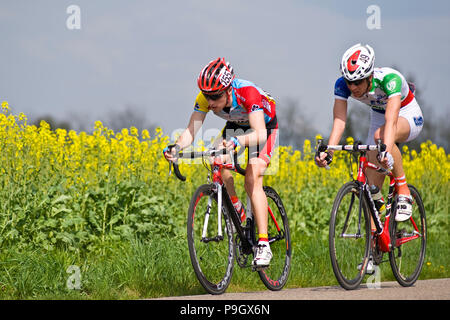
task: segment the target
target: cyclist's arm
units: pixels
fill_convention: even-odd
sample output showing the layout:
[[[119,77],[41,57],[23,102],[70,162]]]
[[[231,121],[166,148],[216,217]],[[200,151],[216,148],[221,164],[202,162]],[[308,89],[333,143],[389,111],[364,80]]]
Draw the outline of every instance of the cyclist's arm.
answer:
[[[385,113],[385,126],[384,131],[383,142],[386,146],[386,151],[390,153],[395,142],[397,129],[397,123],[399,115],[401,104],[401,95],[391,96],[388,100]]]
[[[267,132],[266,125],[264,119],[264,110],[260,110],[249,113],[249,121],[252,132],[244,135],[238,136],[237,138],[240,144],[244,146],[248,146],[263,145],[267,140]]]
[[[341,138],[345,129],[347,114],[347,100],[339,99],[335,99],[333,111],[333,124],[332,131],[329,138],[328,145],[338,145]],[[325,167],[329,164],[326,159],[327,153],[324,152],[320,154],[320,156],[315,158],[316,164],[320,167]],[[332,149],[327,152],[332,156],[334,152]]]
[[[251,146],[262,145],[266,143],[267,139],[267,131],[264,119],[264,113],[262,110],[259,112],[253,112],[249,114],[249,119],[251,132],[247,133],[243,135],[235,136],[239,144],[243,146]],[[227,141],[224,141],[224,145],[228,148],[232,148],[236,147],[235,143],[231,139]]]
[[[181,149],[183,149],[189,146],[194,140],[194,138],[200,128],[201,128],[206,116],[206,113],[202,112],[194,111],[191,116],[187,127],[179,137],[175,143],[179,145]]]
[[[344,132],[346,124],[347,114],[347,100],[351,93],[343,77],[339,77],[335,83],[334,90],[335,100],[333,110],[333,124],[332,131],[329,138],[328,145],[338,145]],[[329,151],[332,156],[334,151]],[[325,157],[325,155],[322,156]]]
[[[344,132],[346,126],[347,112],[347,100],[335,99],[333,111],[333,125],[331,133],[329,138],[328,145],[338,145],[341,139]],[[333,151],[328,151],[332,154],[333,154]]]
[[[244,146],[249,146],[264,145],[267,139],[267,131],[266,129],[263,104],[260,92],[256,88],[252,86],[248,86],[240,89],[240,95],[245,98],[243,105],[246,110],[248,114],[250,128],[253,130],[251,132],[244,135],[242,135],[237,138],[239,143]]]

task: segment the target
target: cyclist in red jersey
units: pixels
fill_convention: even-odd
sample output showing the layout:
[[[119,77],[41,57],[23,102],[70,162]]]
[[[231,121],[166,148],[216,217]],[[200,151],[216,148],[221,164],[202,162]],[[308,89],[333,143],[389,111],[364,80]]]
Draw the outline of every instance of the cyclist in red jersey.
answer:
[[[231,65],[222,58],[217,58],[206,65],[202,70],[198,78],[198,86],[200,90],[195,102],[194,108],[187,127],[174,144],[167,147],[164,151],[164,155],[168,161],[174,161],[178,151],[188,147],[193,141],[196,134],[205,120],[206,114],[210,111],[227,121],[221,137],[216,143],[230,149],[235,148],[240,145],[249,147],[249,161],[246,168],[245,183],[245,189],[250,199],[259,235],[258,248],[252,264],[258,267],[264,267],[269,266],[272,254],[268,240],[268,222],[267,199],[263,189],[263,175],[269,164],[278,133],[275,102],[271,96],[251,82],[240,79],[236,79]],[[222,175],[226,187],[236,209],[241,211],[241,219],[245,221],[245,214],[236,194],[232,173],[228,170],[223,170]]]

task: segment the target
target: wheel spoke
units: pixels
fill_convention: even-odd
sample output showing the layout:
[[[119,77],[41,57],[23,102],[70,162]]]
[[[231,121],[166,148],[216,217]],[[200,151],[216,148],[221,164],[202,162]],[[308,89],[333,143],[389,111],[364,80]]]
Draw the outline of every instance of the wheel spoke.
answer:
[[[402,286],[409,286],[413,285],[419,276],[422,268],[425,257],[426,241],[426,222],[424,206],[418,191],[413,186],[409,185],[410,190],[413,198],[412,215],[411,219],[401,222],[396,222],[394,218],[390,222],[390,233],[393,238],[394,247],[392,251],[389,255],[391,267],[395,277]]]
[[[332,214],[330,222],[329,241],[330,256],[334,273],[340,285],[346,289],[354,289],[358,287],[364,276],[364,270],[368,261],[370,238],[370,221],[368,217],[367,207],[364,201],[360,203],[358,187],[353,181],[344,185],[339,191],[333,205]]]

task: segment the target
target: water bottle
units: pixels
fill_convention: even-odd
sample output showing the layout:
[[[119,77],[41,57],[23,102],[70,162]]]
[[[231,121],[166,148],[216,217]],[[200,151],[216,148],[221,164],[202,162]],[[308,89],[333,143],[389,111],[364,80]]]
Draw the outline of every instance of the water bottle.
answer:
[[[383,197],[381,191],[377,186],[373,185],[371,187],[370,185],[370,190],[375,206],[379,213],[381,215],[385,213],[386,209]]]

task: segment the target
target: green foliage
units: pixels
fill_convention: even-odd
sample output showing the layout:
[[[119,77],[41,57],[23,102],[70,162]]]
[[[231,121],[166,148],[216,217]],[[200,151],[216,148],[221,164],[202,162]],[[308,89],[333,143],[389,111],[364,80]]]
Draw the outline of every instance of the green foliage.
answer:
[[[90,189],[76,186],[65,189],[59,185],[39,189],[34,185],[31,193],[23,188],[13,188],[9,194],[3,190],[1,194],[7,197],[7,201],[2,201],[3,213],[0,217],[0,245],[6,247],[11,246],[39,248],[49,251],[53,250],[57,247],[72,251],[82,252],[99,250],[115,241],[129,240],[135,237],[146,239],[151,237],[172,236],[176,235],[182,226],[181,221],[176,222],[169,210],[174,207],[169,202],[170,192],[166,194],[160,194],[148,184],[142,181],[122,181],[118,183],[104,181],[95,188]]]

